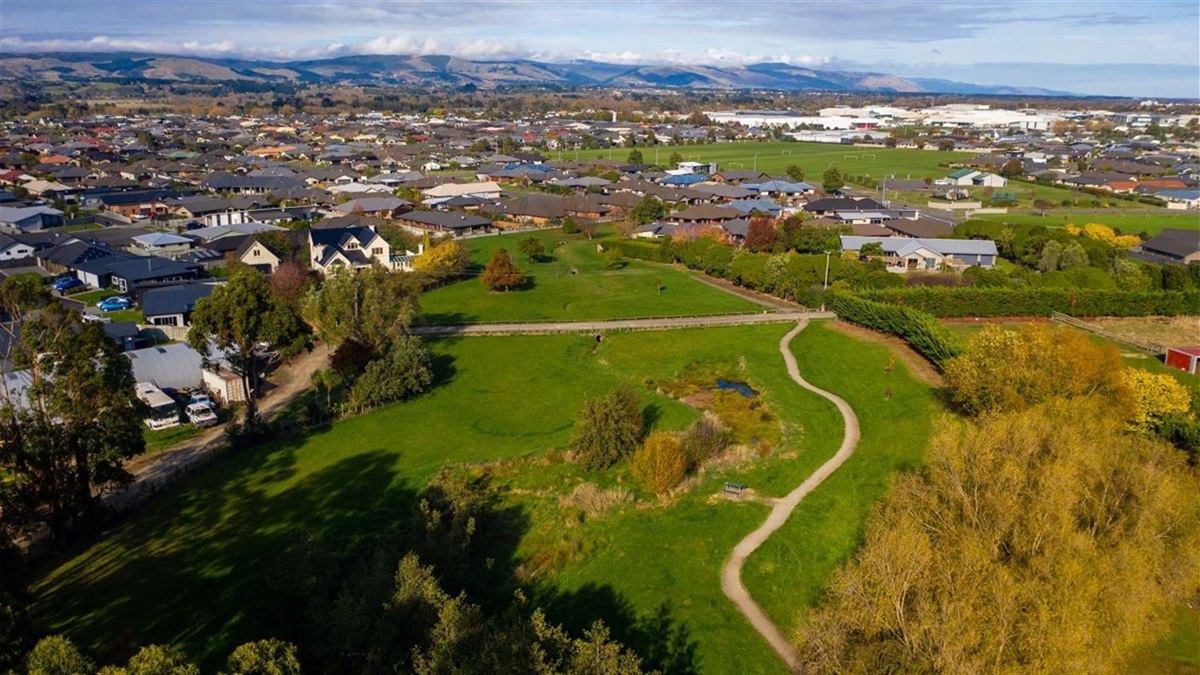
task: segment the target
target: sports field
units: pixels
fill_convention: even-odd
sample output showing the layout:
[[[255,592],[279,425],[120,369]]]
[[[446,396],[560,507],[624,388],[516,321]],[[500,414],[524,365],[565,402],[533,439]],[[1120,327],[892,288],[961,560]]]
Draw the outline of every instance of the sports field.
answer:
[[[822,175],[830,166],[836,166],[844,173],[875,177],[894,176],[899,179],[939,178],[951,171],[940,164],[971,158],[977,153],[908,149],[894,149],[817,143],[777,142],[735,142],[697,145],[665,146],[646,146],[637,148],[647,163],[666,164],[670,155],[677,152],[687,161],[717,162],[720,170],[758,170],[773,176],[783,176],[790,165],[798,165],[804,170],[805,180],[819,186]],[[552,158],[566,160],[576,158],[610,159],[625,163],[632,148],[615,148],[603,150],[551,152]]]

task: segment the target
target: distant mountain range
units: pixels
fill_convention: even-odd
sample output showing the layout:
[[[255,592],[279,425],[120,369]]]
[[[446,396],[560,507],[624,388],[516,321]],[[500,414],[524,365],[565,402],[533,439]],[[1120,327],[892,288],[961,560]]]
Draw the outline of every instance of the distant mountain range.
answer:
[[[980,85],[933,79],[907,78],[889,74],[805,68],[782,63],[761,63],[738,66],[681,65],[625,65],[588,61],[549,63],[530,60],[476,61],[441,55],[361,55],[319,60],[283,62],[136,53],[45,53],[37,54],[0,54],[0,77],[42,81],[88,81],[115,78],[201,82],[223,81],[382,84],[424,86],[493,88],[537,85],[613,87],[617,88],[760,89],[795,91],[819,91],[1020,95],[1071,95],[1064,92],[1033,87]]]

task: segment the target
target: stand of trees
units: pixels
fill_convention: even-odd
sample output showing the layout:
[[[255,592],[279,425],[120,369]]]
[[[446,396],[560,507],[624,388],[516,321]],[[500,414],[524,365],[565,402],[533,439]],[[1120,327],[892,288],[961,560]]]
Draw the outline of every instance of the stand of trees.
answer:
[[[950,398],[977,419],[944,419],[931,442],[926,469],[899,477],[868,519],[863,545],[853,560],[836,573],[825,604],[795,635],[812,672],[1119,672],[1134,647],[1157,639],[1174,607],[1200,590],[1200,481],[1184,455],[1130,423],[1152,403],[1131,404],[1116,354],[1086,341],[1055,347],[1064,334],[1035,326],[1018,332],[988,328],[974,340],[968,353],[947,362]]]

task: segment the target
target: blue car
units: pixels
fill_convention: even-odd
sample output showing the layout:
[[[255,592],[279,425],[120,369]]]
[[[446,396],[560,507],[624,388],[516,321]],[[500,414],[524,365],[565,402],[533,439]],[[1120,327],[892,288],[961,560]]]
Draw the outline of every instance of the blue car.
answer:
[[[130,298],[123,296],[113,296],[100,301],[97,306],[101,310],[107,312],[122,310],[126,310],[132,308],[134,303]]]
[[[84,286],[82,281],[74,277],[60,277],[53,282],[52,286],[54,290],[60,293],[64,293],[69,290]]]

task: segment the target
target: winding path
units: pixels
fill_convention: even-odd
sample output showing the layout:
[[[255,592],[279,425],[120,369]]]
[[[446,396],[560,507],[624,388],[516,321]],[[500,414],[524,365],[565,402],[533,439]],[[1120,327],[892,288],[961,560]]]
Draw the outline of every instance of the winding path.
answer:
[[[858,419],[848,403],[834,394],[816,387],[804,380],[800,375],[796,360],[789,348],[791,340],[807,326],[807,320],[803,320],[781,339],[779,346],[791,378],[802,387],[834,403],[844,418],[844,435],[842,443],[835,455],[823,464],[799,486],[785,496],[776,500],[770,513],[764,522],[735,546],[721,573],[721,588],[786,664],[794,671],[798,661],[796,652],[789,641],[748,593],[741,579],[741,572],[747,558],[773,533],[783,525],[801,500],[833,473],[852,455],[860,436]]]

